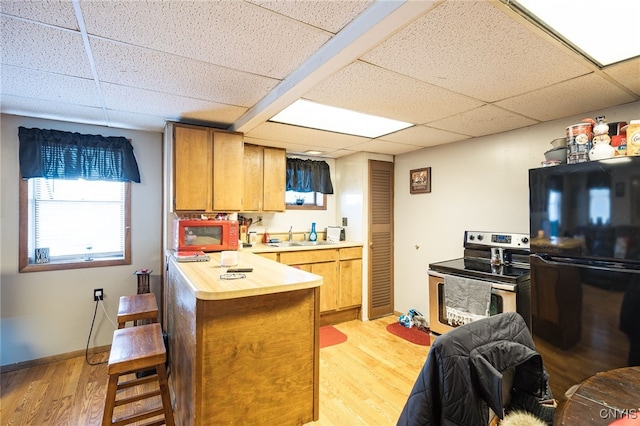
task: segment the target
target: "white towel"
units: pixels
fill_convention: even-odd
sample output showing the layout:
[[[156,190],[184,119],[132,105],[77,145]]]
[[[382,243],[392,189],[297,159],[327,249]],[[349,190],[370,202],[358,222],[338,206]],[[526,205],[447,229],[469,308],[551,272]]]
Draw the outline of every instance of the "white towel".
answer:
[[[489,316],[489,310],[491,299],[491,290],[492,286],[490,282],[461,277],[450,275],[445,275],[444,280],[444,299],[447,322],[451,325],[456,326],[466,324]]]

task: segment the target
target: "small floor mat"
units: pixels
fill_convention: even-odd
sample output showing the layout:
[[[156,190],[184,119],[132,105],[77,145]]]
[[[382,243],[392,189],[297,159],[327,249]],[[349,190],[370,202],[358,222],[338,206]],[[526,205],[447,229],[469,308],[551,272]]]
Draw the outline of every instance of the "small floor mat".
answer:
[[[347,341],[347,335],[341,332],[333,326],[324,326],[319,328],[319,332],[320,348],[323,348],[339,344]]]
[[[396,322],[390,324],[386,327],[387,331],[412,343],[424,346],[430,346],[430,334],[421,330],[416,327],[408,328]]]

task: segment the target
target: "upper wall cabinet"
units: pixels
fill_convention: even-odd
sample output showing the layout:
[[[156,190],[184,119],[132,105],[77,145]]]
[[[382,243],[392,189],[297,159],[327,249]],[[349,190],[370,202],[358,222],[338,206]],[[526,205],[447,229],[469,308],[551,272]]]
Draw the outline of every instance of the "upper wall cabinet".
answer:
[[[242,210],[242,201],[244,185],[244,175],[243,171],[244,159],[243,137],[241,133],[228,132],[212,128],[186,125],[175,123],[173,127],[173,155],[174,211],[226,212]]]
[[[285,211],[286,151],[283,149],[244,144],[244,204],[243,211],[249,212],[256,211]]]

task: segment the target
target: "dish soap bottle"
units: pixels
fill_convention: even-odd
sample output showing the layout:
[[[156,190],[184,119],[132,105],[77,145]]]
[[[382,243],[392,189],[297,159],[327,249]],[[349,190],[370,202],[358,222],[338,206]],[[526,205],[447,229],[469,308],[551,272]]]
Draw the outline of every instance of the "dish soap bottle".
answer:
[[[317,240],[316,224],[314,221],[311,225],[311,230],[309,236],[309,241],[313,241],[312,242]]]

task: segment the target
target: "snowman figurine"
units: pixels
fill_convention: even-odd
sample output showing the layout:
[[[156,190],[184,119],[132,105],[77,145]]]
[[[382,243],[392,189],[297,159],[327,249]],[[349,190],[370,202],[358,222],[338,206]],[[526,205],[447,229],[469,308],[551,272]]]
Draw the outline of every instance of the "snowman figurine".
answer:
[[[611,139],[608,133],[609,127],[604,116],[598,116],[596,119],[593,129],[594,136],[592,142],[593,146],[589,152],[589,160],[599,160],[611,158],[615,156],[615,148],[611,146]]]

